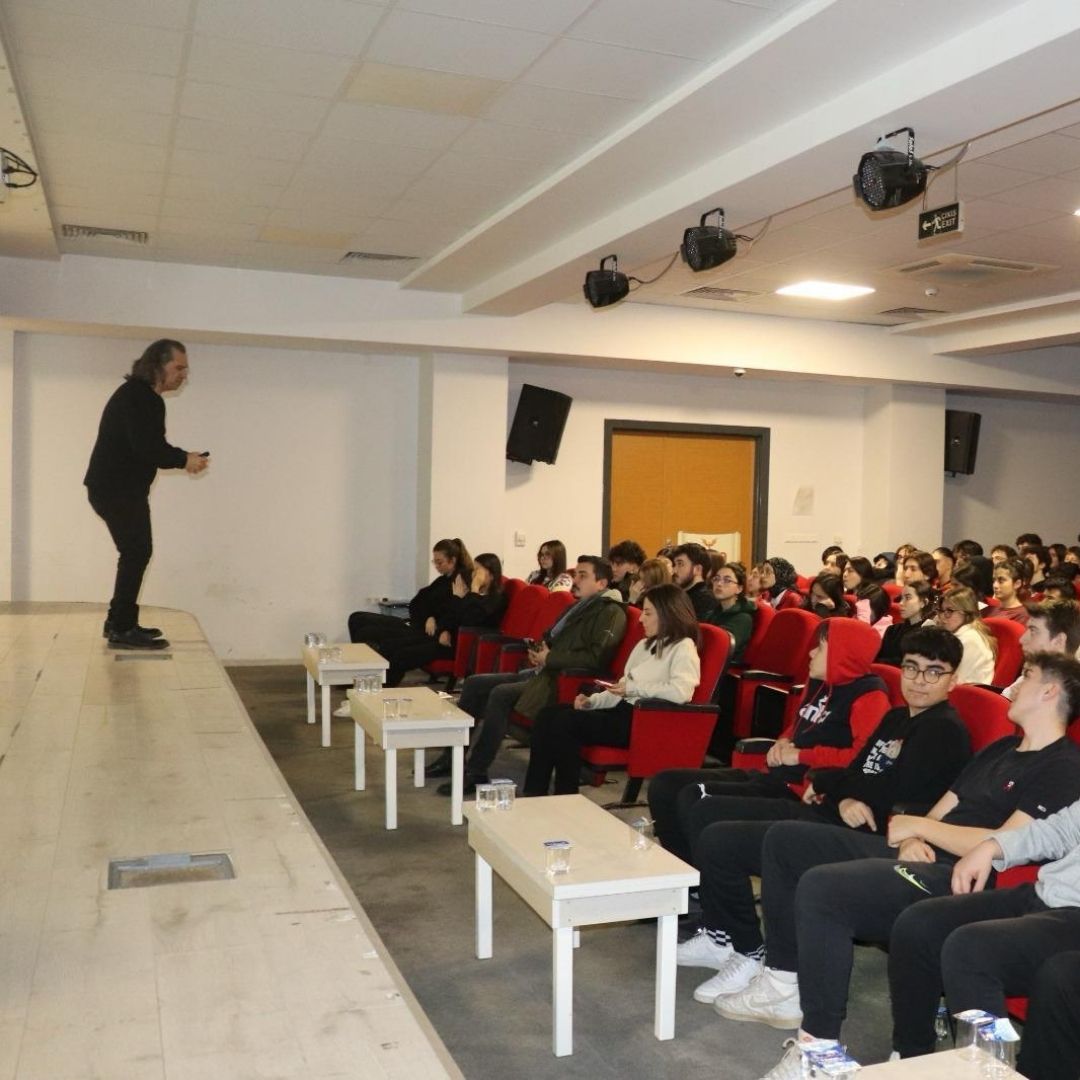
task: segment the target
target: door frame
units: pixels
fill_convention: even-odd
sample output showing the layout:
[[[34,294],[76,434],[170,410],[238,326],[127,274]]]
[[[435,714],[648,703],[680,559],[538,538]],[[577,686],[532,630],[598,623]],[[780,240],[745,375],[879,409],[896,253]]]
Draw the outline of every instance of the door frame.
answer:
[[[616,432],[631,431],[728,436],[752,439],[755,445],[752,509],[754,540],[750,563],[759,563],[767,559],[766,544],[768,521],[769,458],[771,428],[654,421],[604,419],[603,499],[602,514],[602,538],[608,537],[610,522],[611,477],[612,442]]]

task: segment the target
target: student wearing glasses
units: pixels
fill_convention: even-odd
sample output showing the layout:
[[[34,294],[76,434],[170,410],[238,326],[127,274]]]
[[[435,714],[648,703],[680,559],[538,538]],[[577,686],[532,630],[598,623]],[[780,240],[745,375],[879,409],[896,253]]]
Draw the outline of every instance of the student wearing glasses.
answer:
[[[726,564],[717,571],[711,582],[712,591],[717,605],[704,621],[728,631],[734,640],[730,660],[739,661],[746,645],[752,635],[756,604],[744,596],[746,586],[747,572],[743,564],[737,562]]]
[[[1080,796],[1080,750],[1064,736],[1074,695],[1060,690],[1072,677],[1063,667],[1076,662],[1039,653],[1029,659],[1025,683],[1008,713],[1021,732],[996,741],[973,758],[926,813],[898,813],[884,821],[892,806],[881,807],[867,823],[878,835],[786,822],[769,831],[763,851],[762,893],[767,943],[766,967],[758,983],[738,999],[719,999],[716,1009],[725,1017],[799,1029],[799,1039],[838,1040],[845,1015],[855,942],[887,942],[905,911],[929,898],[951,895],[954,863],[993,833],[1020,828],[1033,820],[1051,815]],[[904,697],[948,708],[945,698],[954,681],[953,664],[925,654],[906,654],[902,668]],[[794,1075],[785,1071],[799,1055],[789,1049],[768,1080]],[[919,636],[941,632],[924,629]]]
[[[956,685],[970,684],[990,684],[993,680],[997,652],[996,641],[983,622],[979,612],[978,600],[973,590],[966,587],[956,587],[942,599],[938,620],[938,625],[956,636],[961,643],[963,651],[962,659],[956,670]]]

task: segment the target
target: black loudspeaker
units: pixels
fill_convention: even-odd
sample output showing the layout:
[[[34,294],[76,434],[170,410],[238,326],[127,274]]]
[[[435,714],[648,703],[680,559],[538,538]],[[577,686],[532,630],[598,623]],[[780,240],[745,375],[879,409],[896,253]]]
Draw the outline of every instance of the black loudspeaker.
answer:
[[[945,471],[954,474],[974,474],[981,421],[981,414],[966,411],[946,410],[944,464]]]
[[[529,464],[537,459],[551,464],[555,462],[571,403],[573,398],[559,392],[523,383],[507,443],[506,456],[509,460]]]

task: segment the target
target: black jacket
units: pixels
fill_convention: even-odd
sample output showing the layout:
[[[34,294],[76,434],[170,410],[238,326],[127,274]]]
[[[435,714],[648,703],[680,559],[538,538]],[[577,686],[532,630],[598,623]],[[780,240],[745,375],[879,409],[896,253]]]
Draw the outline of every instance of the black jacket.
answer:
[[[146,496],[159,468],[184,468],[187,463],[187,452],[171,445],[165,439],[165,404],[163,398],[145,381],[127,376],[125,381],[112,395],[104,408],[84,483],[93,494],[99,496],[121,495]]]

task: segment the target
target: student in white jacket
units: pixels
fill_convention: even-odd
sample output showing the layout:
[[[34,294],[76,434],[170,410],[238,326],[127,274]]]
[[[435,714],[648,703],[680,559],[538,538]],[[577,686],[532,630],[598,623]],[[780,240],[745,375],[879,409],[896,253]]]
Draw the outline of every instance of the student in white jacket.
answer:
[[[680,704],[689,702],[700,681],[700,662],[697,650],[698,624],[694,610],[682,589],[668,583],[651,589],[643,596],[641,624],[645,635],[628,657],[623,679],[596,695],[578,694],[573,704],[547,707],[537,716],[531,735],[531,753],[522,793],[528,796],[548,795],[552,772],[555,777],[555,794],[577,793],[580,764],[579,747],[585,745],[628,746],[634,701],[646,698],[658,698]]]
[[[973,591],[966,587],[959,587],[946,594],[942,600],[937,624],[959,638],[963,646],[963,655],[960,666],[956,670],[956,684],[992,684],[996,660],[996,642],[979,615],[978,601]]]

